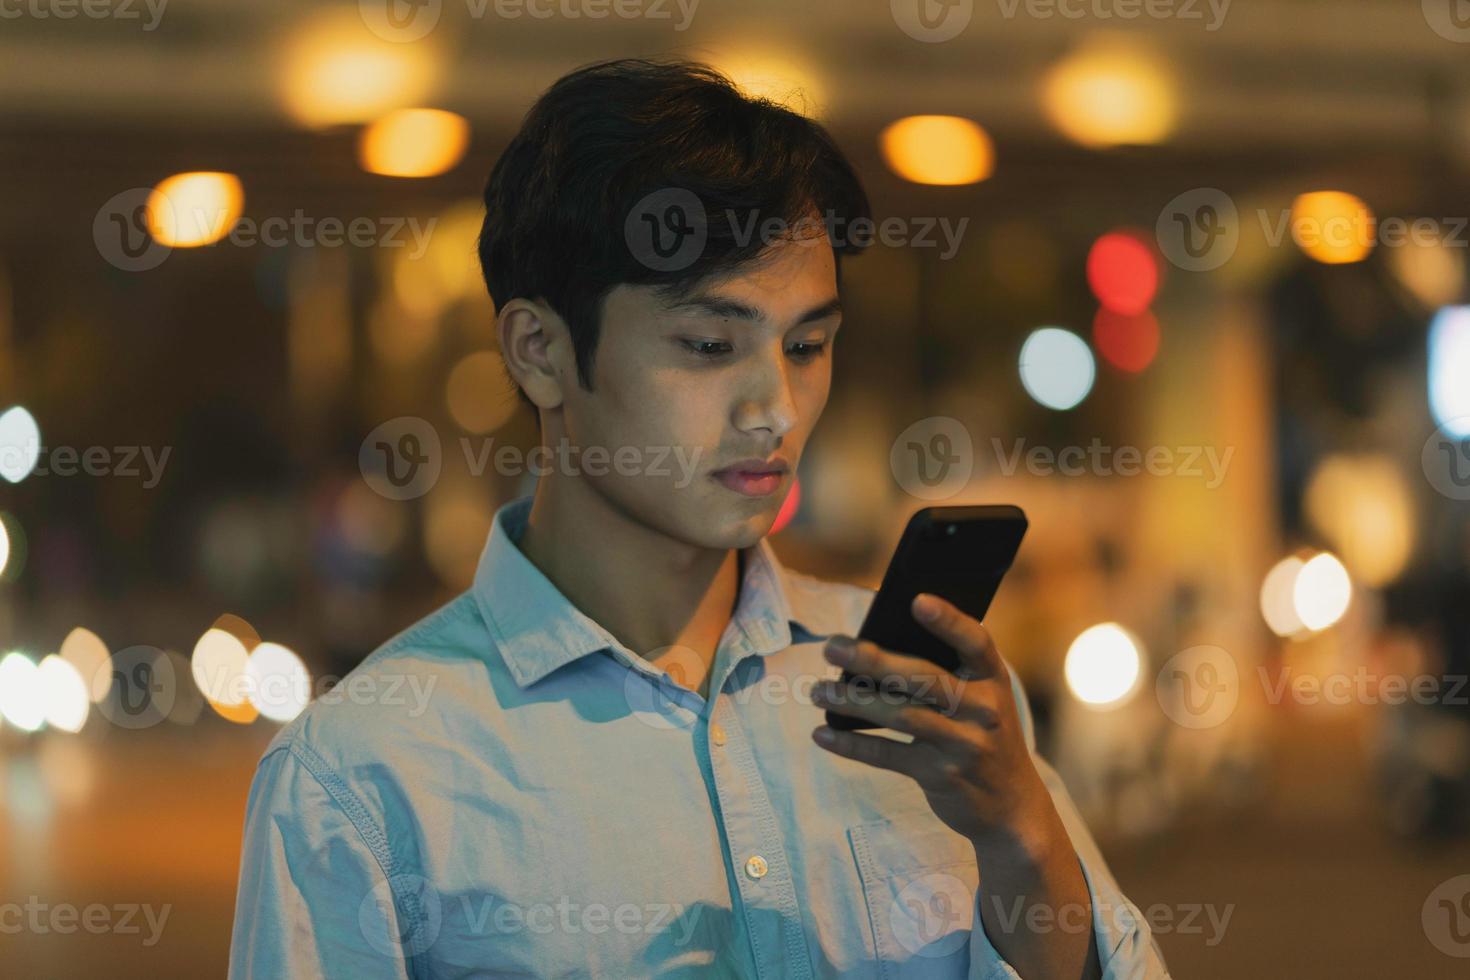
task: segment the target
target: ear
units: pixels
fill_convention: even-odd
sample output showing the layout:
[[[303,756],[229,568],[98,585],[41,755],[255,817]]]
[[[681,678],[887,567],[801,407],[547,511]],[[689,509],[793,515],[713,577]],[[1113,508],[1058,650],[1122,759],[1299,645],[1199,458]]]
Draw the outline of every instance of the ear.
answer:
[[[564,401],[563,381],[575,376],[574,354],[566,325],[559,316],[544,303],[516,297],[497,312],[497,329],[500,351],[508,371],[539,409],[555,409]]]

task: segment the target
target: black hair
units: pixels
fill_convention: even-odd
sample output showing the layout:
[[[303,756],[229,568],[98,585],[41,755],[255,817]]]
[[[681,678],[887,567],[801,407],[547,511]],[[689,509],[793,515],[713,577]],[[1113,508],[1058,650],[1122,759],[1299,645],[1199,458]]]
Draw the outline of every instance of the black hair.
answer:
[[[619,284],[654,285],[664,296],[678,296],[761,255],[773,243],[758,228],[773,217],[793,229],[806,220],[823,222],[836,259],[860,251],[867,243],[831,234],[858,219],[871,220],[867,195],[851,166],[822,125],[774,102],[742,93],[729,78],[707,65],[694,62],[621,59],[587,65],[561,78],[534,104],[489,176],[484,193],[486,212],[478,243],[478,261],[495,307],[517,297],[543,300],[567,323],[575,351],[579,383],[589,391],[604,299]],[[696,234],[675,235],[673,252],[664,250],[664,230]]]

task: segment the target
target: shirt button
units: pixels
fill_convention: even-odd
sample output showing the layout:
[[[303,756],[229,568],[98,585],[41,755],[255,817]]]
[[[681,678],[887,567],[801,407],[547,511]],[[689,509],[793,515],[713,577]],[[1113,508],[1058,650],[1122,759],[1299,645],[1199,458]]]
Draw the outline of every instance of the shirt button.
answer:
[[[745,865],[746,874],[753,879],[759,879],[765,875],[768,869],[767,861],[759,855],[754,855],[748,859]]]
[[[711,742],[717,746],[721,746],[725,744],[726,738],[723,728],[717,723],[712,723],[709,728],[709,737]]]

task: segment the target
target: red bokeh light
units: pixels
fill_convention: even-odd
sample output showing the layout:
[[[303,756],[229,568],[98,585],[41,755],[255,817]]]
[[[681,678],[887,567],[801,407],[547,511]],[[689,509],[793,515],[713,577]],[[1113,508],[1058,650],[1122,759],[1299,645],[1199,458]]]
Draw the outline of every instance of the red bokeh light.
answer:
[[[1136,315],[1124,315],[1102,307],[1096,314],[1093,325],[1093,341],[1101,356],[1113,366],[1131,373],[1142,372],[1154,359],[1160,346],[1160,327],[1153,313],[1146,310]]]
[[[789,492],[779,511],[776,519],[769,534],[774,535],[786,527],[795,515],[800,505],[800,489],[799,478],[793,476],[791,487]]]
[[[1117,313],[1132,316],[1144,313],[1153,301],[1159,285],[1160,271],[1152,249],[1136,235],[1128,232],[1114,231],[1099,237],[1088,254],[1086,272],[1088,283],[1094,294],[1104,307]]]

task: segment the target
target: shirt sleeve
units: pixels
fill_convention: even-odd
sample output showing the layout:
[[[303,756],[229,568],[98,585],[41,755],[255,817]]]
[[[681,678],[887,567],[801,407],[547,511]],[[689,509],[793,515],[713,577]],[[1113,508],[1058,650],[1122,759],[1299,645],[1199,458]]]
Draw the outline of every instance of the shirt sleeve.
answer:
[[[341,780],[325,770],[325,781],[294,753],[289,740],[268,750],[258,767],[249,792],[228,974],[229,980],[275,980],[286,977],[349,977],[359,980],[403,980],[414,975],[408,954],[420,923],[405,914],[395,895],[404,883],[390,880],[379,857],[383,838],[374,832],[360,803]]]
[[[1036,753],[1034,725],[1024,688],[1012,670],[1013,692],[1031,756],[1074,846],[1087,884],[1092,910],[1092,923],[1103,980],[1169,980],[1169,973],[1152,932],[1141,912],[1123,895],[1058,773]],[[1014,968],[1004,961],[984,931],[978,894],[970,934],[970,980],[1021,980]]]

